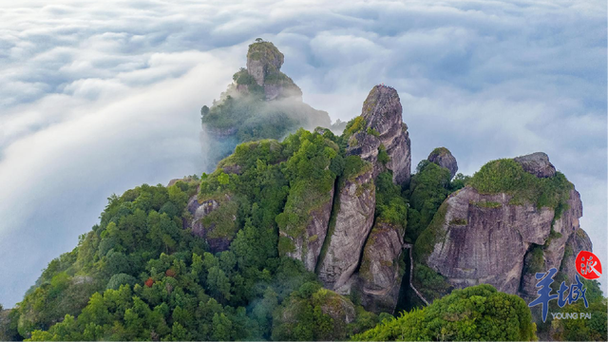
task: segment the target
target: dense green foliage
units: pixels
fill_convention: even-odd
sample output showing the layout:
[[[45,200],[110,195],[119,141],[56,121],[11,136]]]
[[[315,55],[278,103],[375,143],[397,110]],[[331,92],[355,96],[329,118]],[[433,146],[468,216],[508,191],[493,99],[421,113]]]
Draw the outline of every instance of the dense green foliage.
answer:
[[[604,297],[597,281],[592,280],[581,279],[586,289],[586,297],[589,303],[589,307],[587,309],[581,299],[572,305],[568,305],[563,308],[556,308],[550,312],[577,313],[580,315],[582,313],[589,314],[591,318],[567,319],[553,320],[551,323],[552,337],[559,340],[576,341],[605,341],[608,337],[608,299]]]
[[[304,237],[306,227],[312,219],[312,212],[332,200],[331,192],[334,187],[335,179],[343,170],[343,162],[338,145],[333,141],[318,134],[301,130],[287,138],[284,143],[294,152],[286,164],[285,173],[290,185],[289,194],[283,212],[275,218],[280,230],[284,235],[279,244],[279,252],[283,255],[288,252],[293,252],[295,248],[292,240]],[[303,250],[304,255],[307,250]]]
[[[531,314],[525,302],[517,296],[499,292],[490,285],[479,285],[461,290],[455,290],[449,295],[437,300],[427,307],[402,314],[399,318],[385,321],[381,324],[366,332],[355,336],[353,340],[372,341],[403,340],[409,341],[418,340],[436,340],[440,341],[461,340],[503,340],[524,341],[535,340],[535,324],[531,322]]]
[[[384,222],[400,228],[403,233],[407,224],[407,204],[406,200],[402,195],[400,186],[393,184],[391,172],[381,172],[376,179],[376,222]]]
[[[240,144],[231,156],[220,162],[216,171],[201,178],[191,177],[169,187],[145,185],[110,198],[99,224],[81,238],[76,248],[51,262],[35,286],[10,314],[10,325],[3,324],[3,334],[36,340],[86,340],[90,339],[131,340],[135,339],[204,340],[269,339],[274,333],[283,338],[296,338],[276,315],[275,310],[291,310],[292,305],[300,307],[291,292],[300,291],[303,284],[316,281],[316,275],[305,270],[301,262],[280,256],[279,228],[300,229],[320,200],[329,195],[337,177],[353,177],[370,166],[356,157],[344,158],[344,150],[339,147],[341,140],[330,132],[314,133],[300,130],[280,143],[272,139]],[[219,207],[202,219],[203,226],[209,227],[206,240],[195,236],[183,225],[193,217],[186,207],[193,195],[201,203],[217,202]],[[358,323],[331,333],[344,338],[374,325],[378,318],[359,307],[355,309]],[[229,241],[229,249],[212,254],[206,242],[220,237]],[[318,303],[332,299],[348,300],[335,294],[318,290],[313,296]],[[317,331],[316,323],[307,327],[303,319],[296,331]],[[315,339],[331,336],[315,332]]]
[[[452,192],[462,188],[465,184],[466,178],[460,174],[456,177],[454,182],[450,182],[450,173],[448,169],[439,166],[426,160],[422,160],[418,165],[416,174],[413,175],[410,184],[409,189],[406,193],[410,200],[410,209],[408,213],[408,228],[406,232],[406,240],[409,242],[415,242],[424,229],[428,226],[440,206],[448,195]]]
[[[373,165],[357,156],[346,156],[347,140],[367,126],[362,116],[349,121],[342,136],[336,136],[328,130],[317,130],[313,133],[300,129],[280,142],[272,139],[249,141],[261,137],[280,138],[303,123],[312,108],[280,102],[269,104],[263,100],[263,90],[243,68],[234,75],[235,84],[248,86],[248,96],[226,96],[212,107],[202,108],[203,121],[210,129],[231,131],[242,141],[230,156],[222,160],[213,173],[187,178],[168,187],[143,185],[110,198],[97,226],[82,236],[76,248],[49,263],[36,284],[13,311],[0,311],[0,339],[66,340],[344,340],[356,334],[356,339],[530,340],[534,338],[534,329],[528,309],[518,297],[497,292],[490,286],[475,286],[438,299],[453,290],[446,279],[424,264],[437,239],[447,211],[446,196],[470,183],[480,192],[504,191],[513,195],[513,201],[526,201],[563,210],[570,183],[561,174],[549,179],[533,180],[521,173],[521,167],[506,161],[496,161],[485,166],[471,179],[460,174],[451,181],[449,170],[424,160],[420,163],[407,188],[393,184],[391,171],[381,172],[375,180],[365,185],[374,190],[376,199],[375,222],[397,227],[409,243],[415,242],[413,282],[425,298],[435,300],[431,306],[403,314],[399,319],[383,320],[359,306],[355,295],[350,299],[322,288],[315,274],[307,271],[300,261],[285,257],[286,253],[294,251],[294,241],[303,237],[313,211],[330,202],[332,189],[336,191],[372,169]],[[606,328],[597,319],[586,322],[559,323],[555,335],[564,338],[597,338]],[[194,217],[187,207],[195,199],[199,205],[215,206],[201,221],[205,238],[195,236],[189,224]],[[541,269],[543,246],[535,246],[525,272]],[[320,256],[322,260],[331,237],[340,200],[334,200],[328,234]],[[383,164],[390,160],[383,146],[379,147],[378,161]],[[592,302],[594,312],[607,308],[604,300]],[[484,208],[496,208],[495,202],[472,203]],[[370,271],[360,264],[360,274]],[[377,131],[367,129],[366,134],[377,135]]]
[[[567,209],[567,201],[569,197],[569,191],[574,187],[561,172],[557,172],[553,177],[543,178],[539,178],[532,174],[525,171],[520,164],[511,159],[500,159],[485,164],[479,171],[475,173],[470,182],[473,187],[481,193],[507,193],[513,195],[510,203],[517,204],[530,203],[535,204],[538,208],[543,207],[549,207],[556,210],[556,218],[559,218],[562,212]]]
[[[298,291],[294,291],[275,312],[275,324],[272,334],[273,340],[345,340],[347,336],[362,332],[375,326],[378,322],[377,315],[364,311],[362,307],[357,307],[348,299],[324,288],[318,283],[309,282],[302,285]],[[354,316],[356,312],[357,318],[354,322],[346,324],[346,315]]]
[[[343,133],[345,140],[347,140],[353,135],[363,130],[367,124],[365,120],[362,116],[358,116],[347,122]]]

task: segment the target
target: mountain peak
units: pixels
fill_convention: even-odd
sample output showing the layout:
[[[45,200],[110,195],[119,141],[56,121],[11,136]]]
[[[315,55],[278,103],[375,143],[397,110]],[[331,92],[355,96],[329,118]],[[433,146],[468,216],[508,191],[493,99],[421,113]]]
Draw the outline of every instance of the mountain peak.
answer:
[[[393,182],[397,184],[408,183],[410,176],[411,161],[410,150],[410,141],[407,126],[402,120],[402,108],[398,93],[394,88],[381,84],[373,87],[363,104],[362,113],[351,126],[347,125],[346,134],[352,134],[349,140],[349,153],[358,155],[363,159],[370,162],[374,165],[374,177],[386,169],[393,171]],[[381,151],[388,155],[385,161],[378,161],[378,156]]]
[[[258,85],[263,86],[266,77],[272,74],[279,73],[281,67],[284,62],[284,56],[272,42],[269,42],[260,40],[249,45],[249,49],[247,55],[247,68],[248,72],[255,80]]]
[[[292,79],[280,71],[280,69],[284,62],[284,56],[272,42],[263,41],[259,37],[255,42],[249,45],[249,49],[247,55],[247,69],[243,68],[232,77],[236,83],[236,87],[239,93],[244,94],[262,94],[267,101],[284,98],[294,98],[301,101],[302,96],[302,92]]]

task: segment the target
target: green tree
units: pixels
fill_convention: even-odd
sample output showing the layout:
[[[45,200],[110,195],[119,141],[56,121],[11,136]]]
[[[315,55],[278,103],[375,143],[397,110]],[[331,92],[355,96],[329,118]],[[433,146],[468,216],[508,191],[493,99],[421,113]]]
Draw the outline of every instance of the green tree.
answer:
[[[373,329],[353,337],[354,340],[366,341],[389,340],[428,340],[457,341],[466,340],[525,341],[536,340],[536,326],[532,321],[532,315],[524,300],[517,296],[499,292],[490,285],[485,284],[454,291],[449,295],[435,301],[430,305],[420,310],[416,309],[410,312],[405,312],[398,318],[382,322]]]

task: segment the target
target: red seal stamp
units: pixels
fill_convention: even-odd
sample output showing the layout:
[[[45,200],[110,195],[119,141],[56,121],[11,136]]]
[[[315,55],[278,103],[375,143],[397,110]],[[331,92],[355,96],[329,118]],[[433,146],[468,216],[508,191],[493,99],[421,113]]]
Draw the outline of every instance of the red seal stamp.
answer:
[[[576,269],[579,275],[587,279],[597,279],[601,276],[602,270],[601,263],[598,257],[594,254],[588,251],[580,251],[576,258]]]

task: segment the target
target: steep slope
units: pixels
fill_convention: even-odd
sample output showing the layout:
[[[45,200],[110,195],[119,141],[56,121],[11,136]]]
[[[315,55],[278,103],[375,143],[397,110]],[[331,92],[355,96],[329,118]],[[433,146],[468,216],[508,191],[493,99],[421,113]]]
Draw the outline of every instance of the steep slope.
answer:
[[[348,154],[357,155],[369,162],[374,166],[373,174],[374,178],[384,170],[392,170],[394,183],[398,184],[407,183],[410,177],[411,167],[410,141],[407,126],[402,120],[402,108],[398,94],[394,88],[383,85],[378,85],[373,87],[363,105],[362,114],[353,121],[345,130],[348,141]]]
[[[471,180],[470,185],[450,195],[444,202],[427,229],[421,234],[416,243],[418,261],[428,266],[442,276],[452,286],[459,288],[485,283],[495,286],[498,290],[528,298],[536,294],[534,273],[553,267],[559,268],[563,258],[567,241],[580,230],[578,220],[582,215],[582,206],[579,195],[570,182],[550,164],[547,155],[538,153],[530,156],[493,161],[485,165]]]
[[[318,277],[326,287],[342,294],[350,293],[352,276],[359,264],[361,255],[361,251],[373,224],[375,205],[375,189],[372,174],[373,168],[371,164],[362,160],[356,156],[349,156],[346,161],[345,170],[338,192],[338,205],[335,219],[329,229],[325,244],[325,252],[321,257],[317,270]]]

